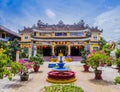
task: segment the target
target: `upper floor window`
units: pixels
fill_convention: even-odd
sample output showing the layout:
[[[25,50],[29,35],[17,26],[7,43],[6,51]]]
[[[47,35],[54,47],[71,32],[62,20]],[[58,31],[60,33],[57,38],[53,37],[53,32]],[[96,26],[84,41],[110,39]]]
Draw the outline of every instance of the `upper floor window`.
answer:
[[[2,33],[2,38],[5,38],[5,33]]]
[[[49,37],[53,34],[49,33],[39,33],[40,36],[47,36]]]
[[[82,32],[71,32],[70,35],[73,36],[84,36],[84,33]]]
[[[94,35],[93,38],[94,40],[98,40],[98,39],[97,35]]]
[[[36,36],[36,32],[34,32],[34,36]]]
[[[27,40],[28,40],[28,36],[24,36],[24,39]]]
[[[63,32],[59,33],[55,33],[55,36],[67,36],[67,33],[61,33]]]

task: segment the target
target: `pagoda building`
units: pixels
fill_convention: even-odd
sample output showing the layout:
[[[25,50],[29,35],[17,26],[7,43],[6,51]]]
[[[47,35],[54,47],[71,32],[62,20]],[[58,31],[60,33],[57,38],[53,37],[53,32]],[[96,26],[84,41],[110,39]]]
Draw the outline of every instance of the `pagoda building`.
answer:
[[[89,27],[89,25],[85,24],[83,20],[80,21],[80,22],[72,24],[64,24],[63,21],[59,21],[58,24],[49,25],[48,23],[43,23],[40,19],[37,23],[37,25],[33,25],[33,27],[29,28],[24,27],[24,29],[20,31],[19,32],[21,36],[21,47],[22,47],[24,52],[29,56],[38,54],[42,54],[45,57],[49,57],[53,55],[58,56],[61,52],[63,55],[64,56],[68,56],[68,55],[72,57],[76,56],[80,57],[81,53],[81,51],[83,48],[87,50],[99,50],[100,46],[100,36],[102,32],[102,30],[100,30],[96,27]]]

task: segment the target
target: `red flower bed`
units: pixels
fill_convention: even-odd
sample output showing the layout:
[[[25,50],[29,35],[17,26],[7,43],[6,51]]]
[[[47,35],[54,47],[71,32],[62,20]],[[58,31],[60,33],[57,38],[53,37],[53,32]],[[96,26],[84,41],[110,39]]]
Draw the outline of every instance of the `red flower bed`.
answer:
[[[67,79],[75,78],[75,73],[71,71],[59,71],[61,72],[57,71],[50,71],[48,74],[48,78],[57,79],[64,79],[62,80]]]

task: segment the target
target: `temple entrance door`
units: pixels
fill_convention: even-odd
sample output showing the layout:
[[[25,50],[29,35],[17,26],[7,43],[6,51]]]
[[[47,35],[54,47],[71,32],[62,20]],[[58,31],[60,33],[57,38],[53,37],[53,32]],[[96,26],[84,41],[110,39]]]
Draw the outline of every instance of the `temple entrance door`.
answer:
[[[52,50],[50,46],[47,46],[43,47],[43,56],[51,56]]]
[[[63,45],[57,45],[55,48],[55,55],[57,55],[58,57],[59,53],[62,53],[64,57],[65,56],[68,54],[68,50],[67,46]]]
[[[71,56],[81,56],[81,52],[84,48],[84,46],[80,45],[82,46],[71,46]]]

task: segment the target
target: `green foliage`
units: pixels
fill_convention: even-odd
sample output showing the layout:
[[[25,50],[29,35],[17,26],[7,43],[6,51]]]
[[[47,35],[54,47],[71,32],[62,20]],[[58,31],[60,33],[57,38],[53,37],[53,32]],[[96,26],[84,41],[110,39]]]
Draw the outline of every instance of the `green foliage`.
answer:
[[[120,58],[120,49],[117,49],[115,53],[116,57],[116,58]]]
[[[117,76],[114,80],[115,85],[116,84],[120,84],[120,76]]]
[[[107,42],[102,36],[100,39],[100,45],[102,49],[104,45],[106,45]]]
[[[74,84],[66,85],[55,84],[55,85],[44,87],[45,91],[46,92],[84,92],[82,88],[78,86],[72,85]]]
[[[38,54],[39,55],[33,56],[32,55],[29,59],[30,62],[35,62],[35,65],[39,66],[43,64],[44,60],[42,56]]]
[[[79,62],[86,64],[88,62],[86,60],[82,60]]]
[[[89,50],[87,50],[83,49],[81,52],[82,61],[79,62],[83,63],[87,63],[87,55],[90,53]]]
[[[85,50],[85,49],[81,51],[81,56],[85,61],[86,59],[88,54],[90,53],[89,50]]]
[[[20,52],[20,58],[28,58],[28,54],[27,56],[24,52]]]
[[[20,44],[18,40],[16,39],[14,39],[14,40],[10,42],[9,49],[9,55],[12,60],[15,61],[16,57],[16,51],[20,51]]]
[[[116,59],[115,63],[116,65],[120,65],[120,57]]]
[[[0,42],[0,50],[2,48],[3,49],[3,53],[8,55],[8,51],[9,49],[7,43],[3,42]]]
[[[110,55],[111,51],[112,51],[110,47],[112,46],[109,44],[107,44],[103,46],[103,49],[107,55]]]
[[[18,73],[18,71],[21,67],[21,65],[20,64],[16,62],[12,62],[8,56],[6,54],[0,53],[0,79],[3,79],[5,75],[7,75],[9,80],[12,80],[12,74],[16,75],[14,74]],[[11,66],[7,67],[7,65],[8,64]]]
[[[99,51],[98,51],[94,53],[89,57],[88,58],[88,62],[87,62],[89,66],[91,66],[93,69],[98,70],[96,69],[100,66],[101,62],[102,64],[107,63],[107,64],[111,63],[109,56],[107,56],[107,55],[102,53]]]

